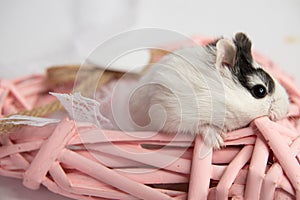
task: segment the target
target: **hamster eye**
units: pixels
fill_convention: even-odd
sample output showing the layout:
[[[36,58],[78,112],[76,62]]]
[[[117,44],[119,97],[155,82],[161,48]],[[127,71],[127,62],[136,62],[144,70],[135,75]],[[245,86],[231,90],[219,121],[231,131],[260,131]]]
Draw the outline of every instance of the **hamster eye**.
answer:
[[[258,99],[263,98],[267,95],[267,91],[265,87],[263,85],[259,84],[251,88],[251,92],[252,96],[253,96]]]

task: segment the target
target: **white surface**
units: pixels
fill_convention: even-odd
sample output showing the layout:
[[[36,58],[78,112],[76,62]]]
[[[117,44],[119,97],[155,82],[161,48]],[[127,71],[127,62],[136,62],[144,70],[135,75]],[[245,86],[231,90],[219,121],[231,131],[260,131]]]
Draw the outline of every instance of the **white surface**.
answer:
[[[135,0],[115,0],[111,1],[101,0],[91,0],[87,1],[81,0],[44,0],[46,1],[32,0],[23,1],[15,0],[0,0],[0,77],[13,77],[36,72],[44,72],[45,68],[51,65],[81,63],[96,46],[98,44],[112,35],[120,32],[133,25],[135,18]]]
[[[71,199],[48,191],[46,187],[42,187],[38,190],[34,191],[26,188],[22,185],[22,181],[18,179],[9,178],[0,176],[0,200],[71,200]]]
[[[102,0],[94,1],[51,0],[47,1],[29,0],[25,1],[9,0],[0,0],[0,77],[12,77],[35,72],[42,72],[48,65],[70,63],[80,63],[98,44],[114,34],[133,28],[156,27],[170,29],[188,35],[198,34],[212,36],[226,35],[231,36],[238,31],[246,31],[252,39],[255,49],[266,55],[296,77],[299,83],[300,77],[299,62],[300,46],[300,0],[269,0],[261,1],[257,0],[247,1],[236,0],[220,1],[215,0],[209,1],[192,0],[188,1],[176,0],[156,0],[148,1],[124,0],[106,1]],[[38,191],[31,191],[23,187],[20,180],[0,177],[0,200],[4,200],[67,199],[51,193],[42,188]]]
[[[103,0],[93,1],[52,0],[47,1],[29,0],[25,2],[16,0],[0,0],[0,77],[14,77],[25,73],[42,72],[48,65],[82,63],[89,53],[101,43],[110,37],[121,32],[135,28],[156,27],[170,29],[186,35],[198,34],[212,36],[226,35],[231,36],[238,31],[246,31],[252,39],[255,49],[265,54],[292,74],[298,74],[298,60],[300,49],[300,0],[289,0],[241,1],[237,0],[221,1],[206,1],[192,0],[188,1],[176,0],[153,1],[121,0],[107,1]]]
[[[124,65],[127,70],[134,71],[135,69],[135,72],[139,73],[143,68],[145,66],[149,63],[150,59],[150,52],[146,50],[141,50],[139,51],[135,51],[119,58],[113,64],[115,69],[120,71],[124,71]]]

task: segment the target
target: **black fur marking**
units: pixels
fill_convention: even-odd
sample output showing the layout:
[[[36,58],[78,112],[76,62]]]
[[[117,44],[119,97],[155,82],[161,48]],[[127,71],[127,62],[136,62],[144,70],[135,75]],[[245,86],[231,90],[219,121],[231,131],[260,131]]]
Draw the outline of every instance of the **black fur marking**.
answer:
[[[251,42],[245,34],[241,33],[237,33],[235,37],[234,41],[236,48],[236,58],[235,62],[234,67],[231,68],[233,74],[236,78],[241,84],[244,87],[250,92],[254,85],[251,82],[250,77],[255,77],[255,76],[261,79],[264,84],[267,88],[269,94],[273,93],[274,91],[275,84],[273,80],[268,73],[267,73],[261,68],[254,68],[252,64],[253,60],[251,52],[251,46],[252,46]]]

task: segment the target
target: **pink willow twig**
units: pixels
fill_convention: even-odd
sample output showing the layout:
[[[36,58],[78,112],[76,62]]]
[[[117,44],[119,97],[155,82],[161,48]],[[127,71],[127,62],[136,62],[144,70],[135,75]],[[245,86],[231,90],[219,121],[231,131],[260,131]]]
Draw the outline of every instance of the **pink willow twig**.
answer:
[[[212,149],[207,148],[202,141],[202,140],[201,136],[197,136],[195,140],[195,144],[193,156],[193,160],[191,170],[191,174],[189,192],[188,197],[190,200],[205,199],[207,198],[211,173],[212,169],[211,165],[212,157]]]

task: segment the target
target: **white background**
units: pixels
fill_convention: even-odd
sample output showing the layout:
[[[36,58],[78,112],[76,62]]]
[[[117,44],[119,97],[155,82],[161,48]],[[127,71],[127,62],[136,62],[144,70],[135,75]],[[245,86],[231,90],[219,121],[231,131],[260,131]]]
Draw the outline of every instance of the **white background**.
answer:
[[[154,0],[150,1],[124,0],[99,1],[67,0],[46,0],[42,1],[34,0],[21,1],[15,0],[0,0],[0,78],[11,78],[32,73],[43,72],[45,68],[51,65],[81,63],[90,52],[99,44],[110,37],[123,31],[130,30],[135,28],[152,27],[170,29],[189,36],[196,34],[207,36],[219,36],[223,35],[231,37],[238,31],[245,31],[251,38],[255,49],[269,57],[288,72],[296,77],[299,83],[300,77],[300,0],[267,0],[263,1],[257,0],[248,1],[236,0],[219,1],[215,0],[208,1],[192,0],[188,1],[178,0]],[[31,191],[23,187],[20,180],[0,177],[0,200],[21,200],[55,199],[59,200],[68,199],[51,193],[44,188],[37,191]]]

